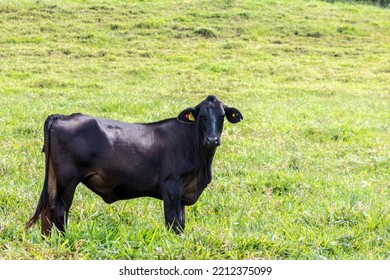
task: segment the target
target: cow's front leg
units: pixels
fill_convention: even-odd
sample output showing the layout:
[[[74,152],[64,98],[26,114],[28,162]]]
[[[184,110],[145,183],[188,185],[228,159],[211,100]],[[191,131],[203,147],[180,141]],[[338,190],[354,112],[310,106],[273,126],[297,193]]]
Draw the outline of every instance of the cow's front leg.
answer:
[[[167,196],[163,198],[164,204],[164,208],[165,222],[168,227],[169,228],[173,230],[176,234],[179,234],[183,232],[185,228],[185,206],[181,204],[183,203],[181,201],[181,197],[177,197]]]

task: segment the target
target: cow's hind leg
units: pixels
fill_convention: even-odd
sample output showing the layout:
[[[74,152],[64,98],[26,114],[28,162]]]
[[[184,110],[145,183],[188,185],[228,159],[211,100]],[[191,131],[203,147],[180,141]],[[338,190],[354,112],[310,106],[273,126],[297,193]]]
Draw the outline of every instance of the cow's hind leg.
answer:
[[[72,203],[75,190],[78,183],[77,178],[77,172],[70,172],[75,171],[66,164],[66,168],[57,167],[57,173],[55,178],[55,184],[51,185],[49,183],[49,206],[47,210],[47,213],[49,228],[53,223],[60,232],[65,233],[65,226],[67,222],[69,210]],[[42,221],[42,225],[44,225],[44,221]]]
[[[64,233],[67,220],[68,213],[73,200],[75,189],[78,183],[74,178],[74,173],[68,172],[64,172],[59,168],[57,168],[57,172],[54,171],[53,161],[49,160],[47,183],[47,190],[46,199],[41,212],[41,218],[42,234],[46,236],[50,234],[53,224],[60,232]]]
[[[77,185],[78,184],[73,184],[67,188],[63,193],[59,193],[59,194],[56,200],[55,209],[53,215],[54,213],[54,223],[56,227],[59,231],[63,233],[65,232],[65,228],[68,221],[68,214],[73,200],[75,189]]]
[[[65,193],[61,195],[61,193],[55,200],[54,205],[51,205],[43,209],[41,215],[42,234],[46,236],[50,234],[53,224],[60,232],[64,233],[68,218],[68,214],[71,206],[75,190],[75,186],[67,189]]]

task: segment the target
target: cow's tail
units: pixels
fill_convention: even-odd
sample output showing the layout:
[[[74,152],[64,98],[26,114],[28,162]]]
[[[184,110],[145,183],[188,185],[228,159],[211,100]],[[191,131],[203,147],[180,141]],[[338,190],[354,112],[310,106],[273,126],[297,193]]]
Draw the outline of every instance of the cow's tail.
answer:
[[[50,115],[46,120],[44,124],[44,144],[42,150],[45,154],[45,176],[43,188],[39,201],[34,214],[29,220],[26,225],[26,229],[32,227],[38,220],[43,209],[47,206],[49,199],[48,185],[49,177],[49,169],[50,147],[50,132],[51,126],[55,120],[61,119],[64,116],[60,115]]]

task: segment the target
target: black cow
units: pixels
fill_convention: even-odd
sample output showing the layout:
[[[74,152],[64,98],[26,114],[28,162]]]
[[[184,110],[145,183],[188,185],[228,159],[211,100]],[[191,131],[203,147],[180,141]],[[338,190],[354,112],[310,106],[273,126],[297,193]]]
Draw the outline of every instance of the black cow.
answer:
[[[27,228],[36,223],[40,215],[43,235],[49,235],[53,224],[62,232],[64,232],[76,186],[81,182],[94,192],[102,197],[107,204],[120,200],[148,196],[163,200],[165,223],[176,233],[183,232],[185,225],[185,206],[194,204],[211,180],[212,176],[211,165],[217,146],[219,145],[225,116],[230,123],[236,123],[244,118],[237,109],[227,106],[214,96],[210,96],[195,107],[186,109],[180,113],[178,117],[147,124],[132,124],[113,120],[98,118],[77,113],[68,116],[62,115],[52,115],[47,118],[44,127],[44,150],[46,162],[46,169],[44,185],[35,213],[27,223]]]

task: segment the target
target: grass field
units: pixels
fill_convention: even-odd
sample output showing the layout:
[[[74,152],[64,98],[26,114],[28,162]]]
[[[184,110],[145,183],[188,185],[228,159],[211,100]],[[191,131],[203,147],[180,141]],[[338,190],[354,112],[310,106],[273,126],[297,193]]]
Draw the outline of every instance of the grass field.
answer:
[[[390,259],[390,10],[372,5],[319,1],[237,1],[233,0],[199,1],[108,1],[5,0],[0,3],[0,259]],[[209,94],[215,94],[228,105],[238,108],[244,114],[244,121],[236,125],[226,124],[213,166],[213,180],[195,205],[186,209],[187,229],[179,237],[165,228],[161,201],[149,198],[117,202],[109,206],[82,185],[77,188],[66,236],[54,232],[48,240],[42,240],[39,225],[25,232],[24,226],[37,204],[44,180],[44,158],[41,153],[44,121],[49,114],[78,112],[132,122],[148,122],[176,116],[184,108],[196,105]]]

